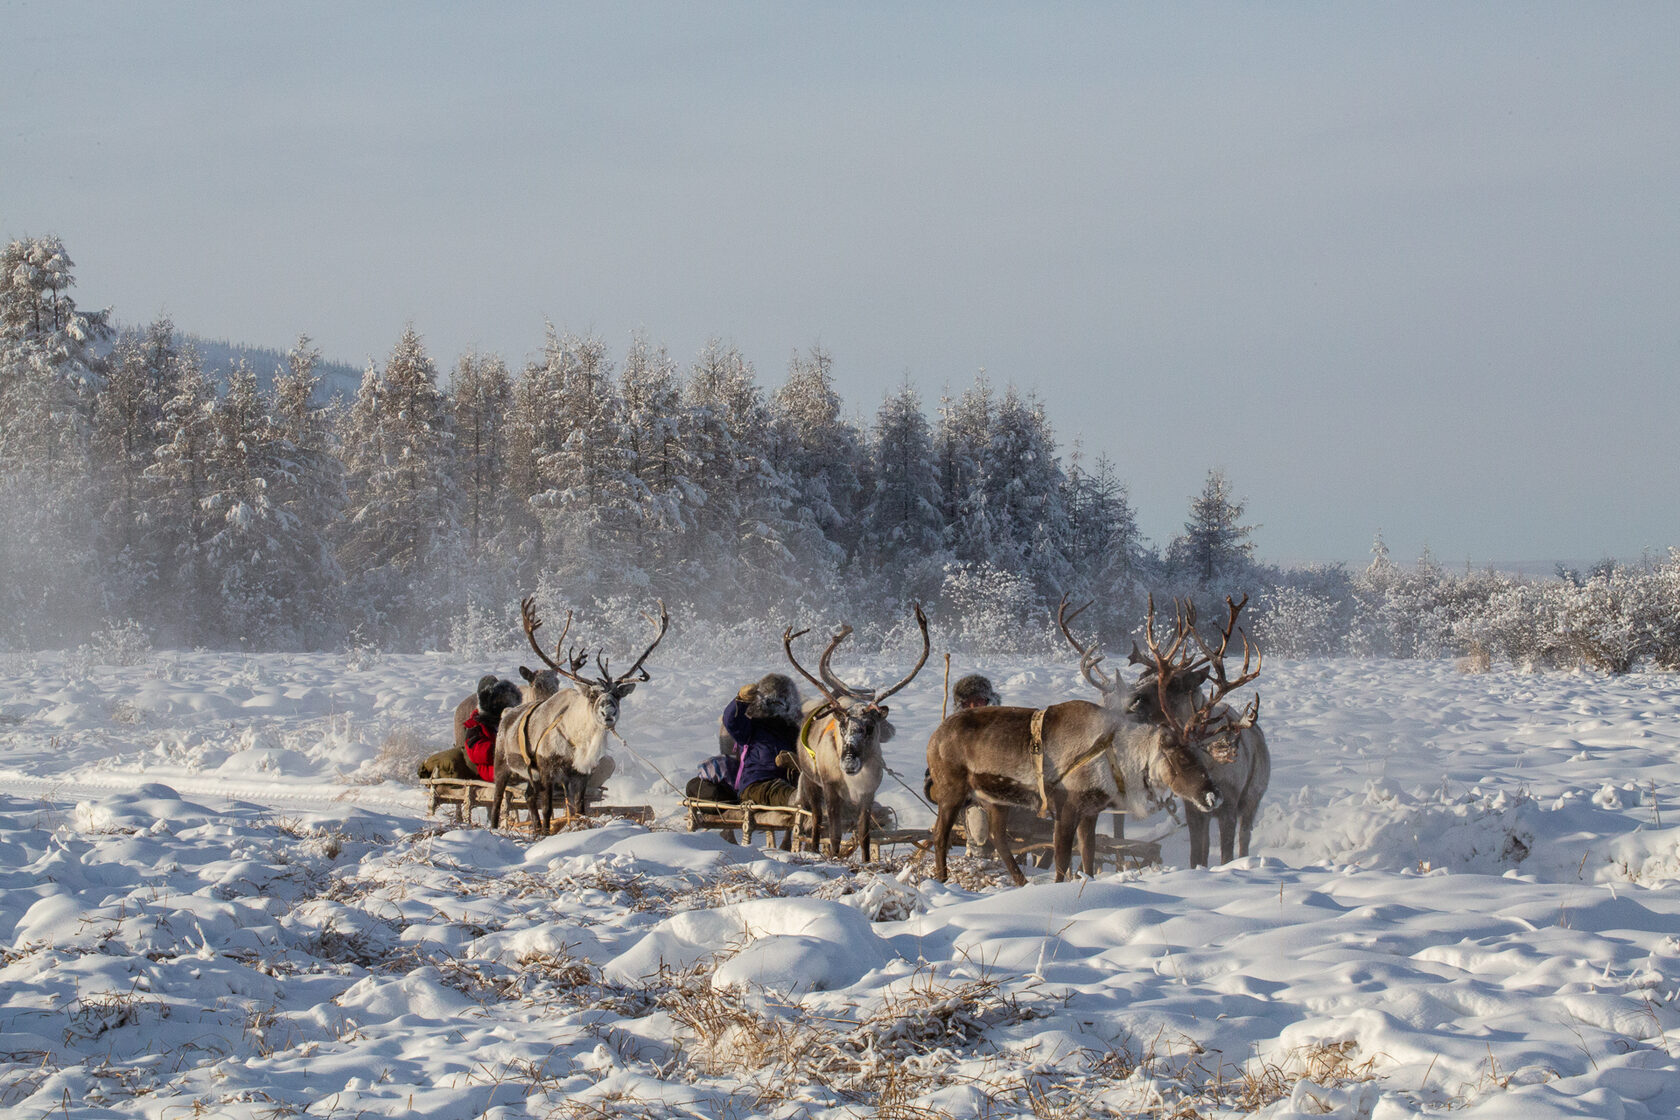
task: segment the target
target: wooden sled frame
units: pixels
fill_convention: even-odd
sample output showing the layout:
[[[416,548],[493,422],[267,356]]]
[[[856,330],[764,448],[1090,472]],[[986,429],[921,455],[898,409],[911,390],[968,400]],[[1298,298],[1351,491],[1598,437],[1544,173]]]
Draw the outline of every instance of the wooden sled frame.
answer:
[[[1160,863],[1160,845],[1154,842],[1123,839],[1098,833],[1095,837],[1096,845],[1095,865],[1099,873],[1109,866],[1115,871],[1150,867]],[[1009,830],[1012,846],[1018,861],[1043,868],[1053,863],[1053,843],[1046,830],[1035,829],[1033,820],[1026,828],[1013,827]],[[872,833],[873,858],[879,858],[880,851],[908,845],[919,851],[932,851],[932,831],[927,829],[896,829]],[[968,843],[963,822],[960,818],[952,829],[952,848]],[[1074,871],[1078,870],[1078,846],[1076,840],[1073,853]],[[1119,831],[1120,816],[1116,815],[1115,831]]]
[[[745,802],[728,802],[684,797],[681,802],[688,812],[689,831],[713,830],[722,832],[731,840],[737,832],[745,837],[745,843],[751,844],[754,832],[762,832],[768,844],[776,844],[775,832],[792,830],[790,841],[791,850],[805,851],[805,837],[809,831],[812,815],[809,811],[795,806],[776,806]]]
[[[448,778],[425,778],[420,782],[428,791],[428,815],[437,815],[443,807],[453,808],[456,820],[464,826],[474,827],[474,810],[483,809],[487,825],[494,796],[494,782]],[[502,814],[505,825],[530,831],[534,829],[526,803],[523,784],[511,784],[505,789]],[[588,807],[585,818],[613,817],[650,825],[655,816],[651,806],[593,804]],[[561,809],[554,817],[553,830],[558,831],[576,819]]]

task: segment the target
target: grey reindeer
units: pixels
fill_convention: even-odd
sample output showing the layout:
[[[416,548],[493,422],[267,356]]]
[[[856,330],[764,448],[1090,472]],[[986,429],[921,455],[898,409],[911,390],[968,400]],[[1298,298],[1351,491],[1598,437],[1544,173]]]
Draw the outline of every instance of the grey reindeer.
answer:
[[[537,643],[536,631],[543,625],[535,610],[533,597],[521,601],[522,624],[530,646],[551,670],[574,684],[544,699],[523,704],[504,712],[497,737],[491,827],[499,827],[503,795],[508,783],[516,779],[526,781],[528,805],[538,835],[545,835],[552,829],[554,786],[562,786],[567,814],[580,817],[587,810],[588,778],[602,760],[606,737],[616,728],[622,699],[650,677],[642,665],[664,637],[671,621],[662,601],[658,620],[648,619],[658,629],[653,640],[627,671],[614,677],[599,650],[595,655],[599,676],[585,677],[579,673],[588,657],[587,652],[569,651],[564,662],[555,660],[571,623],[570,613],[553,658]]]
[[[1221,864],[1249,854],[1253,823],[1270,780],[1271,762],[1268,744],[1259,723],[1259,695],[1240,713],[1221,702],[1226,695],[1257,678],[1264,657],[1236,623],[1249,597],[1245,594],[1239,602],[1226,597],[1228,615],[1215,649],[1197,631],[1195,606],[1187,600],[1176,608],[1175,642],[1164,659],[1151,640],[1151,654],[1146,656],[1134,645],[1129,661],[1143,667],[1127,706],[1151,723],[1184,729],[1192,748],[1202,760],[1222,798],[1216,810],[1206,810],[1186,798],[1184,805],[1189,835],[1192,868],[1209,866],[1210,823],[1218,820]],[[1224,660],[1234,632],[1241,638],[1244,656],[1237,680],[1228,678]],[[1154,613],[1151,598],[1148,631],[1153,639]],[[1195,642],[1196,651],[1183,646],[1186,634]]]
[[[783,644],[789,663],[824,696],[821,701],[808,701],[806,719],[795,752],[799,769],[798,797],[800,805],[812,813],[810,843],[814,849],[821,839],[830,857],[837,854],[846,814],[855,814],[854,849],[860,864],[868,859],[872,806],[885,769],[881,748],[895,733],[885,701],[913,681],[931,653],[927,618],[919,603],[912,605],[924,648],[909,674],[889,688],[880,691],[849,686],[832,671],[830,663],[835,651],[853,629],[843,624],[819,658],[817,677],[806,670],[793,654],[792,641],[808,632],[784,629]]]

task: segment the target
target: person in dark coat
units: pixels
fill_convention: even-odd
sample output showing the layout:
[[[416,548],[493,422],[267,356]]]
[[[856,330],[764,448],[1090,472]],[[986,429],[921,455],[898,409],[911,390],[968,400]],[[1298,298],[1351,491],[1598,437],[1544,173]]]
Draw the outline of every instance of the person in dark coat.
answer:
[[[981,674],[970,674],[958,680],[953,687],[953,697],[959,710],[1001,705],[1001,698],[990,680]]]
[[[722,721],[724,730],[739,747],[739,758],[733,784],[741,801],[765,805],[793,806],[798,801],[793,753],[797,748],[802,706],[796,685],[788,676],[773,673],[743,688],[724,710]]]

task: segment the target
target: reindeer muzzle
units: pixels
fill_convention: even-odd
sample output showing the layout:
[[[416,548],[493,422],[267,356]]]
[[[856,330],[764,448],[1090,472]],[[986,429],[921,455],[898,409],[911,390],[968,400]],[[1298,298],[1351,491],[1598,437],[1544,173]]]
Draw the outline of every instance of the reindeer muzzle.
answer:
[[[1203,811],[1210,813],[1216,812],[1220,807],[1222,803],[1222,798],[1218,791],[1210,788],[1202,797],[1203,806],[1202,804]]]
[[[841,768],[846,775],[851,776],[860,772],[864,766],[864,758],[860,752],[852,751],[846,751],[841,754],[840,759]]]

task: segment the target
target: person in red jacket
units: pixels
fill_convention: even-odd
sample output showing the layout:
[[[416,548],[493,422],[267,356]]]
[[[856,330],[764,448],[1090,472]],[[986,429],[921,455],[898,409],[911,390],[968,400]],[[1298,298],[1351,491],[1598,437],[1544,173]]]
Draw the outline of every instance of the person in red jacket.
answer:
[[[510,681],[487,675],[479,680],[475,694],[457,705],[455,723],[456,747],[431,755],[418,765],[421,777],[493,781],[494,742],[502,715],[507,709],[521,703],[520,689]]]

